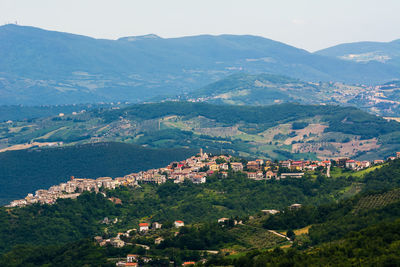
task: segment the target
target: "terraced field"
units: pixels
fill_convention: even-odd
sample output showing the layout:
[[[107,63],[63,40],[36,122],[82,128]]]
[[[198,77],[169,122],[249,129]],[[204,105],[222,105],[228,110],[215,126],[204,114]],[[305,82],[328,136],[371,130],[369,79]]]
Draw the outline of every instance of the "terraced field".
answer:
[[[400,189],[397,189],[390,191],[383,194],[371,195],[365,197],[361,199],[360,200],[357,205],[354,209],[353,213],[358,213],[367,210],[381,208],[390,204],[400,201]]]

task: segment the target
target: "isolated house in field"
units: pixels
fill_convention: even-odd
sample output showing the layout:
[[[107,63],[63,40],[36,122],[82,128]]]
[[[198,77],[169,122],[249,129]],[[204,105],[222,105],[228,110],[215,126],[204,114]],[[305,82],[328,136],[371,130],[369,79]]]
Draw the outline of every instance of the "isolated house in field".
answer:
[[[301,208],[303,206],[300,204],[296,203],[289,206],[290,211],[291,210],[293,210]]]
[[[149,224],[147,223],[140,223],[139,226],[139,230],[140,232],[144,232],[149,230]]]
[[[230,218],[220,218],[219,220],[218,218],[218,223],[224,223],[230,220],[228,219]]]
[[[152,229],[161,229],[162,226],[163,225],[157,222],[153,222],[152,225]]]
[[[126,243],[118,238],[111,238],[110,240],[110,244],[114,247],[115,247],[119,248],[124,247],[125,244]]]
[[[261,212],[263,212],[265,214],[269,214],[273,215],[278,213],[281,211],[272,209],[270,210],[261,210]]]
[[[185,226],[184,225],[184,222],[179,220],[178,220],[174,222],[174,226],[178,228],[181,227]]]

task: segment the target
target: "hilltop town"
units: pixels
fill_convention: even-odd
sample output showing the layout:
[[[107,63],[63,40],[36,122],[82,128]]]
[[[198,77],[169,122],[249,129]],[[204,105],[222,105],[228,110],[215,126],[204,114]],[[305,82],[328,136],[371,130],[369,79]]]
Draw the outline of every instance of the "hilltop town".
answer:
[[[249,179],[258,180],[269,180],[273,179],[278,180],[288,178],[302,178],[306,172],[320,170],[322,175],[323,174],[330,178],[330,171],[332,164],[338,167],[354,170],[360,170],[378,164],[384,163],[384,160],[365,161],[358,161],[347,158],[343,158],[335,160],[312,161],[308,160],[302,160],[296,161],[292,160],[276,161],[257,159],[253,161],[248,161],[227,155],[213,155],[205,153],[200,149],[200,153],[185,160],[178,162],[173,162],[164,168],[154,169],[129,174],[122,177],[118,177],[114,179],[110,177],[100,177],[96,179],[78,178],[72,176],[68,182],[52,186],[47,190],[41,189],[36,191],[35,194],[30,193],[24,199],[14,200],[6,207],[19,207],[36,203],[45,204],[54,204],[58,198],[77,198],[83,191],[95,192],[99,192],[103,189],[114,189],[120,186],[140,186],[139,183],[150,183],[161,184],[169,180],[175,183],[182,183],[185,181],[190,181],[196,184],[206,183],[207,176],[218,173],[222,179],[228,177],[228,172],[242,172],[246,174]],[[400,157],[400,152],[396,152],[396,157],[390,157],[386,160],[393,160]]]

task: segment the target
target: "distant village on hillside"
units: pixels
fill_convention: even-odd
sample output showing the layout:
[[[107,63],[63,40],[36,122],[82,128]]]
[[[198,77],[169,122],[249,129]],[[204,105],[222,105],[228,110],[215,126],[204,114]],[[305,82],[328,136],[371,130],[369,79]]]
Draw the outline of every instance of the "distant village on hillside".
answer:
[[[216,173],[222,178],[228,177],[228,172],[241,172],[246,174],[249,179],[258,180],[269,180],[273,179],[277,180],[289,178],[302,178],[307,171],[321,170],[327,177],[330,177],[330,169],[333,164],[338,167],[356,170],[367,168],[373,165],[385,163],[385,160],[363,161],[357,161],[347,158],[343,158],[335,160],[314,161],[308,160],[293,161],[295,160],[274,161],[259,159],[252,161],[248,161],[227,155],[210,155],[200,150],[200,153],[185,160],[178,162],[172,162],[166,167],[133,173],[120,177],[114,179],[110,177],[100,177],[96,179],[76,178],[72,176],[68,182],[52,186],[47,190],[41,189],[36,191],[35,194],[28,194],[24,199],[14,200],[6,207],[19,207],[36,203],[45,204],[54,204],[58,198],[77,198],[83,191],[99,192],[103,189],[114,189],[119,186],[140,186],[139,183],[152,183],[161,184],[169,180],[175,183],[181,183],[187,180],[197,184],[205,183],[208,176],[212,175]],[[396,152],[396,156],[390,157],[386,160],[393,160],[400,157],[400,152]],[[104,192],[101,193],[106,196]],[[115,200],[109,199],[114,202]]]

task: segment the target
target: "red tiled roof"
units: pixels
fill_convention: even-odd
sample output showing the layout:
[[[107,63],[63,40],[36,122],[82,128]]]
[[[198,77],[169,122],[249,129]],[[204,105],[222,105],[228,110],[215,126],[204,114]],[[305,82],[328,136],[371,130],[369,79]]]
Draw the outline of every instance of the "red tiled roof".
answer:
[[[149,226],[149,224],[147,223],[139,223],[139,225],[140,227],[145,226]]]

